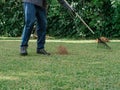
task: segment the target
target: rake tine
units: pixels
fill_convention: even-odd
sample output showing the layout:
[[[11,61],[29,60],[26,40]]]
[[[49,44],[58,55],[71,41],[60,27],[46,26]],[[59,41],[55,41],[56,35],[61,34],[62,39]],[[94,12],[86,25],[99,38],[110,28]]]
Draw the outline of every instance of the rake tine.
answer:
[[[108,43],[106,43],[99,38],[98,39],[98,44],[100,44],[104,45],[107,49],[111,49],[111,47],[106,44]]]

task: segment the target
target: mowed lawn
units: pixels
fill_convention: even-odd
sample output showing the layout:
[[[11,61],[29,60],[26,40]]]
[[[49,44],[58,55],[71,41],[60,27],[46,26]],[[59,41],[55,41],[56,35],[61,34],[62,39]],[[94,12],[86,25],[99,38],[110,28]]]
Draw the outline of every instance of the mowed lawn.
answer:
[[[52,56],[48,56],[40,55],[36,54],[36,42],[30,42],[29,45],[28,51],[29,55],[27,56],[20,56],[19,53],[19,49],[20,41],[2,41],[1,39],[0,44],[0,90],[120,90],[120,43],[118,43],[112,42],[108,43],[112,48],[112,50],[108,50],[101,48],[97,48],[97,44],[95,43],[74,43],[54,42],[47,42],[46,45],[46,50],[50,52]],[[66,47],[69,53],[68,55],[61,55],[57,53],[57,48],[61,45],[65,47]]]

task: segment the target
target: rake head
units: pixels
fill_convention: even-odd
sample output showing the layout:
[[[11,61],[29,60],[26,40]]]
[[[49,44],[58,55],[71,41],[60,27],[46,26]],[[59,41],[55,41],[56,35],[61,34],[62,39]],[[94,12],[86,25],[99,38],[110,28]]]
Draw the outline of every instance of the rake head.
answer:
[[[98,46],[96,47],[103,47],[107,49],[111,49],[112,48],[108,45],[107,44],[107,43],[100,38],[98,38]]]

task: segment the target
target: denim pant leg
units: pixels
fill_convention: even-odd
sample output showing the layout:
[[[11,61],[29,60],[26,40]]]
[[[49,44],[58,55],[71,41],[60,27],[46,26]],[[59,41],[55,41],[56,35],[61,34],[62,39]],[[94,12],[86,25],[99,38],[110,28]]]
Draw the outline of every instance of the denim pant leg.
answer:
[[[25,3],[23,4],[24,6],[24,11],[25,19],[25,23],[22,35],[22,38],[21,47],[26,46],[27,47],[28,46],[28,42],[30,38],[30,37],[33,27],[35,20],[36,9],[34,4],[29,3]]]
[[[36,16],[37,20],[37,37],[38,35],[37,44],[37,49],[43,49],[45,44],[46,28],[47,26],[46,10],[45,9],[38,7],[37,8],[37,12]]]

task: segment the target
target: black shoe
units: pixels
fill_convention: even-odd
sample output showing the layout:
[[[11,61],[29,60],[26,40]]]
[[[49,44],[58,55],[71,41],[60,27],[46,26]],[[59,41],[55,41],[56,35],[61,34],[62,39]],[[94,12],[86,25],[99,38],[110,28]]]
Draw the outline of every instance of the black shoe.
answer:
[[[43,49],[37,49],[37,54],[49,55],[51,54],[47,52]]]
[[[24,56],[28,55],[27,51],[27,47],[20,47],[20,55]]]

